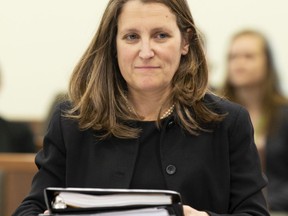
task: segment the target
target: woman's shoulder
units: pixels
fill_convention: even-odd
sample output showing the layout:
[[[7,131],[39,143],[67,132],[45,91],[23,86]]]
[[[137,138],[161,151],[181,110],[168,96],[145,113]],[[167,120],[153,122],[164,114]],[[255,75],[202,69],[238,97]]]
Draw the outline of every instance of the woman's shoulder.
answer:
[[[57,133],[61,132],[61,136],[65,138],[65,140],[70,139],[77,139],[77,137],[81,137],[81,134],[85,132],[87,130],[80,130],[79,127],[79,123],[77,119],[72,117],[71,118],[70,112],[73,107],[73,104],[69,101],[62,101],[55,106],[52,116],[48,125],[48,131],[53,134],[57,134]]]
[[[56,104],[53,109],[52,115],[50,119],[50,123],[53,122],[61,122],[62,125],[67,123],[70,124],[75,121],[74,119],[69,117],[70,110],[73,108],[72,102],[68,100],[64,100],[66,101],[62,101]]]
[[[241,105],[236,103],[229,100],[225,98],[212,93],[208,93],[204,96],[203,100],[204,104],[210,109],[215,112],[219,114],[231,113],[235,112],[239,112],[239,110],[247,110]]]
[[[56,107],[57,110],[57,107],[60,111],[61,109],[61,112],[66,112],[72,109],[73,106],[71,101],[69,100],[64,100],[62,101],[57,104],[56,104],[55,108]]]
[[[207,108],[216,113],[224,116],[223,121],[222,119],[221,124],[229,126],[234,125],[237,121],[237,124],[246,124],[248,120],[249,121],[250,121],[250,117],[248,112],[246,108],[241,105],[231,101],[223,97],[219,96],[215,94],[209,93],[210,94],[206,94],[203,100],[203,101]]]

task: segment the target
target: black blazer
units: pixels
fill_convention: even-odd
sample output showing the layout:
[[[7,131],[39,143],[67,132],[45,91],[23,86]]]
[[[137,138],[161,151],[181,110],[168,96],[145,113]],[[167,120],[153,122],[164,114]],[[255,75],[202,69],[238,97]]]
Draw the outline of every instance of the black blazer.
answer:
[[[207,211],[212,215],[223,214],[252,215],[268,215],[264,198],[261,190],[266,184],[261,172],[259,159],[253,138],[253,131],[249,115],[245,109],[235,104],[223,100],[208,94],[205,99],[206,103],[217,112],[224,112],[229,115],[220,123],[205,126],[213,130],[213,132],[203,132],[198,136],[191,135],[184,131],[176,121],[176,117],[172,116],[166,120],[162,128],[160,146],[161,162],[167,189],[175,190],[181,193],[184,204],[189,205],[194,208]],[[90,130],[80,131],[75,121],[65,118],[60,114],[67,108],[67,104],[61,104],[56,110],[52,118],[47,134],[44,139],[44,148],[36,155],[36,161],[39,171],[34,178],[30,194],[16,211],[14,215],[36,215],[46,209],[43,196],[43,189],[49,186],[69,187],[129,188],[137,155],[138,143],[137,139],[120,139],[113,137],[100,142],[95,136],[97,132]]]
[[[288,105],[280,107],[279,114],[274,121],[273,128],[267,137],[265,153],[265,171],[268,178],[269,183],[267,189],[267,193],[269,208],[274,211],[288,212],[288,132]]]

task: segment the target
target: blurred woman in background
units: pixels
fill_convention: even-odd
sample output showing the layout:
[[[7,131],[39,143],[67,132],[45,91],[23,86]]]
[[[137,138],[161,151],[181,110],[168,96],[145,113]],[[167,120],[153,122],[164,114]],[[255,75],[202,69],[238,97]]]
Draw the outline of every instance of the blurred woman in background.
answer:
[[[271,50],[266,39],[261,33],[251,30],[245,30],[235,34],[231,41],[228,54],[227,65],[228,70],[226,79],[222,92],[228,99],[241,104],[247,108],[251,117],[255,132],[255,140],[261,160],[263,169],[268,178],[269,184],[267,190],[268,201],[271,211],[288,211],[288,174],[287,170],[288,166],[288,109],[287,100],[282,93],[278,84],[277,73],[273,60]]]

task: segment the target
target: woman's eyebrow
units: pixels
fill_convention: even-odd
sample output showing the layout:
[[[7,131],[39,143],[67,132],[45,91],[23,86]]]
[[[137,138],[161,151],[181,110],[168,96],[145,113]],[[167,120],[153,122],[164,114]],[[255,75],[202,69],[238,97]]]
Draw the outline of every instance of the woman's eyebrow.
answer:
[[[138,33],[142,31],[138,29],[133,27],[134,28],[131,28],[127,27],[129,28],[124,28],[119,31],[119,34],[126,34],[128,32],[133,32]],[[169,28],[165,27],[154,27],[156,28],[152,28],[150,32],[162,32],[160,31],[170,32]]]

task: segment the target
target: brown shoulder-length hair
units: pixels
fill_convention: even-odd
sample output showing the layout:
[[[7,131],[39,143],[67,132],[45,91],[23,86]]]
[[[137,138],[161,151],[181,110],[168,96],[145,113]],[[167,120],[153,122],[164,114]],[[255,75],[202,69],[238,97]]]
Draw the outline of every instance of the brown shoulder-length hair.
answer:
[[[232,44],[237,38],[244,36],[250,36],[257,37],[261,42],[263,46],[263,51],[266,61],[266,78],[263,85],[265,87],[263,90],[263,97],[262,104],[263,110],[265,114],[265,120],[261,128],[262,132],[266,133],[268,132],[272,132],[274,125],[278,122],[279,118],[279,109],[282,105],[287,104],[287,100],[281,91],[278,78],[278,73],[276,69],[270,44],[265,36],[261,32],[254,30],[249,29],[245,29],[236,33],[232,38],[230,43]],[[229,81],[228,72],[226,74],[226,79],[223,86],[222,94],[229,99],[233,101],[242,104],[236,96],[236,90],[233,86]],[[227,57],[227,63],[229,60],[229,53]]]
[[[126,99],[127,85],[120,72],[116,56],[116,40],[118,17],[124,5],[128,0],[110,0],[105,10],[97,32],[94,37],[88,48],[75,68],[70,81],[68,94],[72,102],[73,108],[69,111],[68,116],[78,120],[80,129],[85,129],[92,128],[103,132],[102,138],[112,135],[121,138],[136,138],[140,130],[129,125],[130,120],[139,120],[139,118],[127,110]],[[165,105],[173,103],[178,117],[181,124],[186,130],[192,134],[196,134],[201,130],[200,123],[204,122],[219,121],[223,117],[209,110],[203,102],[203,98],[207,90],[208,74],[206,62],[200,39],[197,32],[195,25],[186,0],[140,0],[145,3],[154,2],[165,4],[174,13],[177,18],[177,24],[184,37],[189,40],[190,46],[188,54],[181,58],[180,65],[172,80],[172,84],[173,90]],[[158,126],[161,119],[158,114]],[[194,114],[191,113],[191,107],[193,108]]]

